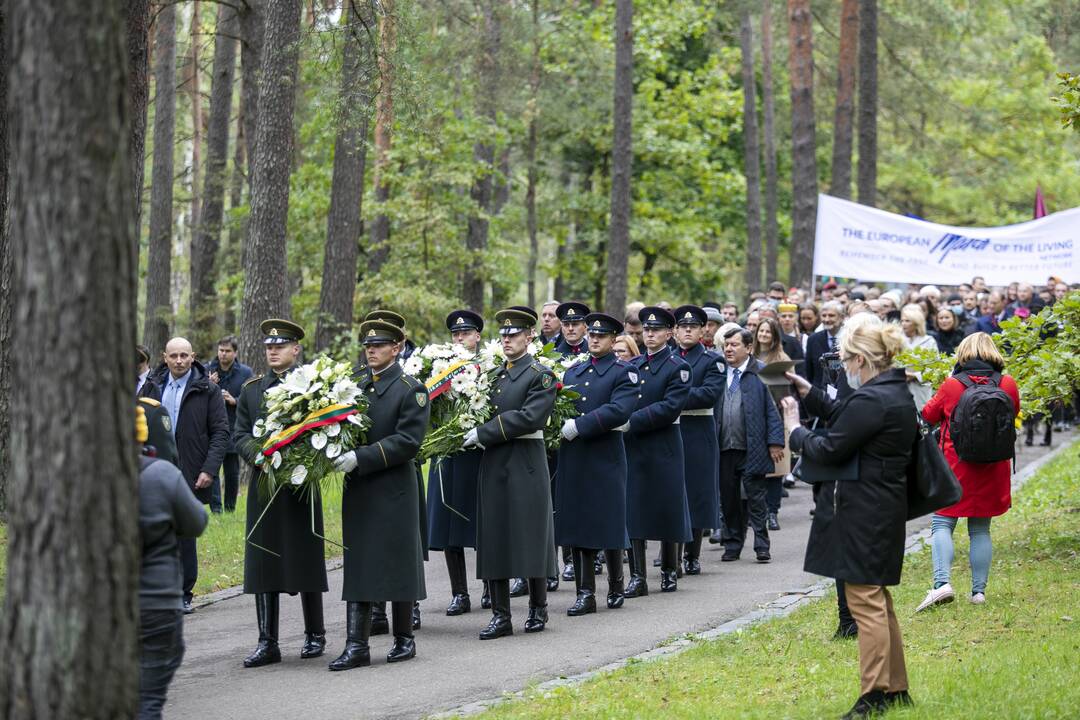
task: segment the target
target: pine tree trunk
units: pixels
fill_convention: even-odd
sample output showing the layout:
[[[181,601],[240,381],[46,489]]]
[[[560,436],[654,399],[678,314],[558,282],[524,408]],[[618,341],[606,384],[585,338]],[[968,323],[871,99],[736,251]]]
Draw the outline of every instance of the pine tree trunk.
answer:
[[[830,189],[830,195],[846,199],[851,196],[854,96],[856,77],[856,62],[859,28],[859,0],[843,0],[841,12],[841,26],[837,70],[837,90],[834,119],[834,132],[832,156],[832,175]]]
[[[0,718],[27,720],[66,718],[110,719],[134,717],[138,678],[138,586],[139,567],[137,464],[133,419],[134,358],[137,269],[132,254],[134,223],[127,68],[126,0],[8,0],[10,66],[20,69],[10,74],[11,213],[14,313],[12,372],[8,555],[5,605],[0,617]]]
[[[753,50],[752,21],[750,11],[745,11],[741,22],[740,35],[742,59],[742,75],[744,104],[743,113],[744,165],[745,166],[747,227],[745,281],[747,295],[761,289],[762,273],[760,171]]]
[[[764,228],[766,260],[765,264],[767,280],[772,281],[778,279],[778,233],[777,162],[772,64],[772,52],[773,46],[772,33],[771,0],[763,0],[762,5],[761,30],[762,36],[762,73],[763,125],[765,168],[765,219]]]
[[[255,158],[256,126],[259,104],[259,93],[262,58],[265,41],[265,7],[268,0],[245,0],[240,4],[239,20],[241,38],[241,69],[242,85],[241,89],[242,129],[246,144],[246,153],[250,163]],[[250,184],[252,180],[252,174],[249,170],[248,181],[250,195]]]
[[[236,10],[226,4],[219,4],[217,13],[213,67],[212,73],[210,114],[207,133],[206,168],[199,225],[195,234],[191,255],[191,320],[193,331],[192,340],[197,353],[211,352],[221,330],[217,323],[218,309],[216,299],[217,263],[224,213],[225,189],[236,58],[236,39],[239,27]]]
[[[290,170],[293,145],[293,127],[302,7],[300,0],[267,0],[265,7],[265,42],[261,68],[258,98],[260,108],[256,125],[251,185],[251,210],[244,257],[244,288],[241,312],[241,355],[259,373],[266,367],[261,345],[260,323],[269,317],[286,317],[290,315],[287,282],[286,239]]]
[[[494,185],[492,207],[492,216],[500,216],[509,202],[512,190],[512,170],[510,162],[511,148],[507,146],[500,151],[498,162],[498,178]],[[499,308],[504,307],[508,304],[512,288],[497,275],[491,277],[491,308]]]
[[[489,219],[493,206],[493,180],[495,149],[491,139],[496,128],[497,98],[499,78],[499,57],[501,42],[501,25],[497,0],[484,0],[481,7],[480,31],[481,35],[475,69],[477,79],[476,100],[476,116],[491,125],[490,131],[484,133],[485,139],[474,144],[473,157],[477,173],[469,195],[475,204],[476,213],[467,219],[466,247],[468,256],[465,267],[462,294],[463,304],[477,313],[484,313],[484,291],[483,260],[488,238]]]
[[[858,85],[858,135],[858,171],[857,186],[859,203],[876,207],[877,131],[877,106],[878,102],[877,69],[877,0],[860,0],[859,42],[858,57],[859,70]]]
[[[243,205],[243,190],[245,186],[245,156],[246,140],[244,130],[244,120],[245,112],[242,92],[236,122],[236,137],[230,186],[229,208],[235,211]],[[246,232],[245,223],[230,222],[225,248],[222,254],[221,271],[225,276],[240,272],[243,266],[242,253]],[[224,313],[224,327],[229,333],[237,332],[237,321],[236,312],[239,300],[231,289],[226,296],[226,303]]]
[[[0,521],[5,517],[5,493],[9,471],[9,453],[11,370],[11,340],[13,313],[12,291],[13,277],[11,240],[8,228],[8,184],[10,157],[7,138],[8,114],[0,111]],[[7,109],[9,59],[6,34],[8,30],[5,6],[0,6],[0,109]]]
[[[537,304],[536,278],[539,256],[536,198],[536,189],[538,178],[536,155],[538,144],[538,125],[537,118],[539,111],[538,99],[542,75],[540,26],[539,21],[539,0],[531,0],[532,28],[532,49],[529,86],[530,90],[529,101],[526,149],[527,178],[525,203],[526,207],[526,223],[529,242],[529,251],[527,263],[527,302],[529,307],[535,308]]]
[[[362,231],[362,205],[366,156],[366,139],[372,104],[369,79],[366,74],[363,61],[369,50],[365,45],[370,18],[361,18],[354,3],[348,3],[341,22],[344,41],[338,109],[338,127],[335,141],[333,174],[328,218],[317,331],[315,345],[318,350],[330,348],[335,339],[351,330],[360,238]]]
[[[812,19],[808,0],[788,0],[792,122],[792,166],[793,200],[789,279],[792,285],[809,286],[812,270],[816,210],[817,178],[813,92]]]
[[[379,39],[378,64],[379,91],[377,96],[374,137],[375,160],[373,178],[374,195],[377,211],[371,226],[370,245],[367,255],[368,274],[376,275],[389,256],[389,219],[383,207],[389,198],[389,186],[385,178],[389,162],[389,155],[392,144],[394,70],[393,62],[397,44],[397,33],[395,11],[395,0],[382,0],[382,11],[378,19]]]
[[[162,5],[156,18],[155,57],[155,112],[148,259],[146,277],[146,295],[143,343],[148,347],[153,358],[163,351],[169,337],[172,319],[171,294],[171,266],[173,218],[174,136],[176,93],[176,4]]]
[[[203,119],[199,60],[201,38],[199,21],[200,7],[200,0],[193,0],[192,5],[191,38],[189,50],[188,81],[187,85],[192,116],[192,163],[190,179],[191,201],[191,217],[190,226],[193,230],[192,242],[195,242],[195,233],[201,222],[201,206],[198,188],[202,158]]]
[[[613,101],[613,135],[611,169],[610,230],[607,252],[605,306],[607,313],[620,318],[625,310],[628,287],[628,269],[632,199],[633,146],[632,141],[633,77],[633,0],[616,0],[614,40],[615,46],[615,65]]]
[[[149,33],[151,21],[150,0],[128,0],[126,10],[129,75],[128,98],[131,122],[131,140],[129,150],[132,172],[135,207],[135,244],[133,250],[137,263],[138,243],[141,225],[142,196],[144,177],[146,132],[147,126],[150,83],[149,70]]]

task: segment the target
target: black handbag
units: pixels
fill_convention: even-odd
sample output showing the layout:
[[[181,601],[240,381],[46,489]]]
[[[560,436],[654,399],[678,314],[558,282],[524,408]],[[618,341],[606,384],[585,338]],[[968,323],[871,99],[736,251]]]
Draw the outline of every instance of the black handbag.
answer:
[[[917,412],[918,431],[907,470],[907,519],[911,520],[931,513],[959,502],[962,496],[962,488],[943,453],[931,428]]]

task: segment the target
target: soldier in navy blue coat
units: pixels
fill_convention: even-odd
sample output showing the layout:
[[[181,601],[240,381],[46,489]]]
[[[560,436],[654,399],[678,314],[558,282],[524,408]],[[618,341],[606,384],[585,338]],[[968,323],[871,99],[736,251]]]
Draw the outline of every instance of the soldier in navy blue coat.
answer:
[[[582,415],[564,422],[559,453],[559,478],[555,502],[555,543],[572,549],[578,598],[566,614],[578,616],[596,612],[594,563],[598,551],[604,550],[609,568],[607,604],[612,610],[623,605],[622,551],[629,543],[626,532],[626,488],[627,466],[623,436],[637,400],[637,386],[631,377],[631,366],[616,359],[613,350],[615,337],[623,331],[623,324],[609,315],[594,312],[586,318],[591,359],[567,369],[563,382],[581,395],[574,403]]]
[[[433,458],[429,468],[427,513],[429,550],[443,551],[450,580],[452,599],[446,610],[447,616],[458,616],[471,611],[471,601],[468,591],[464,548],[476,548],[475,515],[478,473],[482,452],[478,449],[472,449],[450,457]],[[484,323],[481,316],[467,309],[459,309],[448,314],[445,321],[453,342],[474,353],[478,350]]]
[[[645,540],[661,540],[661,591],[672,592],[677,589],[677,545],[691,540],[691,528],[684,473],[684,454],[679,421],[690,390],[691,368],[668,346],[676,320],[672,313],[660,307],[648,306],[638,312],[644,328],[645,353],[633,360],[633,380],[638,383],[639,393],[636,408],[631,416],[628,438],[627,528],[631,543],[631,579],[624,594],[626,598],[648,595],[645,573]]]
[[[692,373],[689,395],[681,415],[680,424],[685,460],[685,476],[693,539],[685,546],[684,567],[687,575],[700,574],[700,553],[703,531],[719,525],[718,442],[714,409],[724,389],[724,361],[722,355],[705,349],[702,339],[707,316],[703,308],[691,305],[685,305],[675,309],[678,355],[690,365]]]

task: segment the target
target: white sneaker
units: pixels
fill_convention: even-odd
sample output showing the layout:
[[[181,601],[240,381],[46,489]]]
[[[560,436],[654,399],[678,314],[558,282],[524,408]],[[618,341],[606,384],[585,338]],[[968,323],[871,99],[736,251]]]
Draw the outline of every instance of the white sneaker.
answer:
[[[951,584],[946,584],[935,589],[931,589],[922,603],[917,607],[916,612],[920,612],[937,605],[949,603],[953,601],[955,596]]]
[[[985,603],[986,601],[985,595],[982,593],[974,593],[970,598],[971,604],[980,605]]]

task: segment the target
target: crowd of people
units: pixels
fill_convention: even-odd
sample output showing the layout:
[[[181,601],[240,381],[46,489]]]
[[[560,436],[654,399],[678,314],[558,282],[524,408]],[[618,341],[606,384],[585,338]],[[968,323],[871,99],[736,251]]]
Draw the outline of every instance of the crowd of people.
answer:
[[[816,295],[774,282],[742,308],[733,302],[680,305],[631,303],[620,319],[575,301],[503,308],[492,317],[505,357],[491,389],[492,418],[467,434],[461,453],[431,460],[426,484],[416,458],[429,422],[426,387],[401,369],[413,347],[405,318],[387,309],[368,313],[358,331],[365,354],[354,371],[374,420],[363,446],[345,449],[335,464],[346,477],[343,505],[346,644],[331,671],[369,665],[371,636],[393,634],[388,663],[415,658],[427,553],[442,551],[450,581],[449,617],[472,612],[465,550],[475,548],[482,607],[493,612],[478,638],[485,641],[514,634],[510,597],[529,596],[525,633],[542,632],[550,621],[546,594],[572,581],[576,592],[571,618],[598,612],[596,576],[607,574],[603,604],[610,611],[650,594],[648,542],[656,543],[660,592],[676,592],[682,579],[702,573],[702,541],[723,545],[722,562],[738,562],[752,530],[753,560],[768,564],[784,498],[800,477],[814,486],[815,509],[805,569],[837,579],[839,637],[859,637],[863,693],[849,715],[857,718],[909,700],[901,637],[888,587],[899,582],[903,548],[906,473],[920,412],[926,422],[941,425],[942,447],[963,487],[964,499],[932,516],[935,578],[921,610],[951,601],[952,534],[959,517],[969,517],[974,604],[985,602],[990,560],[989,518],[1009,509],[1009,462],[975,463],[958,453],[949,421],[970,386],[986,386],[1006,393],[1016,416],[1020,397],[991,338],[1009,316],[1027,317],[1065,296],[1071,288],[1053,278],[1045,287],[988,288],[979,277],[948,291],[932,286],[904,289],[826,282]],[[261,472],[255,424],[264,413],[262,397],[300,361],[305,330],[287,319],[263,322],[268,373],[256,376],[237,358],[235,337],[222,338],[214,361],[203,367],[185,338],[170,339],[153,369],[151,349],[139,347],[136,398],[147,425],[146,452],[179,468],[167,478],[159,462],[143,469],[144,493],[174,492],[176,476],[214,513],[236,509],[240,460]],[[259,640],[244,667],[278,663],[278,596],[300,593],[306,633],[301,658],[321,657],[327,644],[321,596],[327,591],[321,511],[290,492],[276,499],[247,492],[244,592],[254,595]],[[192,520],[191,502],[176,504],[176,521],[162,531],[161,501],[144,525],[144,547],[163,579],[161,557],[177,555],[176,586],[144,603],[144,716],[159,716],[165,686],[182,655],[182,614],[191,611],[198,566],[195,537],[206,523]],[[564,422],[558,451],[547,451],[542,433],[554,406],[558,379],[528,351],[535,338],[567,357],[589,356],[568,369],[561,382],[576,389],[578,416]],[[956,370],[936,394],[914,374],[894,366],[895,357],[910,347],[956,354]],[[447,339],[477,353],[487,324],[480,314],[461,308],[446,316]],[[1076,416],[1063,405],[1053,420],[1062,428]]]

